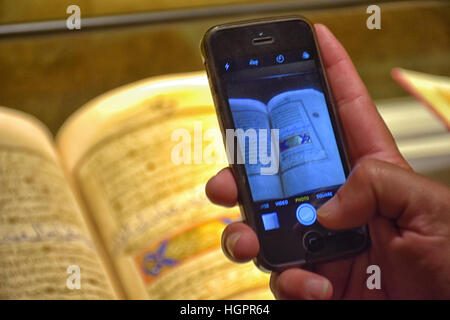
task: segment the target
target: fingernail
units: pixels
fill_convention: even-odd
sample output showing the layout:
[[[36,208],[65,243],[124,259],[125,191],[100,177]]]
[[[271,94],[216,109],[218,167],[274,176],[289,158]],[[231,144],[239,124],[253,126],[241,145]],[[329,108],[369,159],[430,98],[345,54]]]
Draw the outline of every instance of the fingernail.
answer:
[[[234,248],[241,235],[240,233],[236,232],[237,233],[233,233],[227,237],[225,245],[228,253],[231,257],[235,258],[234,255]]]
[[[326,217],[330,215],[331,213],[332,212],[326,209],[328,208],[324,208],[322,207],[317,211],[317,215],[321,217]]]
[[[326,298],[330,283],[328,280],[324,279],[308,279],[305,284],[306,298],[313,300],[321,300],[325,298]]]
[[[322,217],[326,217],[336,210],[338,203],[337,205],[337,201],[335,198],[331,198],[333,199],[328,200],[325,204],[318,209],[317,214],[318,216]]]

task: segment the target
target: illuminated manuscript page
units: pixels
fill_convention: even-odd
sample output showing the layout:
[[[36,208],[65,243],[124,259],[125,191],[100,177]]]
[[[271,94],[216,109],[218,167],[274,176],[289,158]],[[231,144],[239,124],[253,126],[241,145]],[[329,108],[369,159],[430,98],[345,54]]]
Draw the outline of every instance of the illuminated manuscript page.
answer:
[[[136,299],[224,299],[242,296],[249,299],[255,291],[255,297],[267,296],[269,276],[255,268],[254,263],[235,264],[227,260],[221,251],[220,244],[221,233],[227,223],[240,218],[238,208],[229,209],[213,205],[205,197],[204,186],[208,179],[226,165],[223,146],[206,78],[203,74],[195,73],[178,76],[169,76],[143,81],[123,87],[99,97],[88,104],[69,120],[58,136],[58,147],[65,165],[76,181],[106,246],[127,296]]]
[[[52,144],[50,135],[45,127],[32,117],[12,110],[0,107],[0,299],[110,299],[115,297],[111,284],[106,276],[105,269],[99,257],[97,248],[91,236],[80,209],[58,160]],[[72,273],[66,272],[71,265],[77,268],[80,282],[66,282]]]

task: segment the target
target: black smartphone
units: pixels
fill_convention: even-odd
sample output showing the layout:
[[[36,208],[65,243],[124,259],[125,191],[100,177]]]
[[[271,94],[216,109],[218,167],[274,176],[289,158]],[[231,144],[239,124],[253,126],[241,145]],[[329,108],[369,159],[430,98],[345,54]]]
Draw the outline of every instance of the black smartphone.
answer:
[[[303,18],[295,16],[245,21],[216,26],[208,30],[202,40],[201,49],[229,161],[238,186],[240,205],[244,221],[254,229],[260,242],[260,251],[254,263],[261,269],[267,271],[280,271],[288,268],[316,264],[356,255],[364,250],[370,243],[367,227],[335,231],[324,228],[317,220],[316,210],[337,192],[348,176],[350,168],[339,118],[332,99],[314,30],[310,22]]]

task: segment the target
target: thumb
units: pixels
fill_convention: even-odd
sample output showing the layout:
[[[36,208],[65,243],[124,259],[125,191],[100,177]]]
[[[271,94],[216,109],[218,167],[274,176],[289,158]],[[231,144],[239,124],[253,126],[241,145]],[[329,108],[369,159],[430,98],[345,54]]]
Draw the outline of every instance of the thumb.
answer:
[[[355,166],[348,179],[332,199],[326,202],[317,212],[319,222],[329,229],[343,229],[357,227],[367,224],[376,214],[388,219],[396,220],[398,226],[408,228],[416,221],[419,215],[426,213],[426,220],[432,219],[436,221],[448,220],[450,217],[437,217],[442,211],[436,209],[437,204],[441,203],[445,207],[449,208],[450,189],[418,174],[383,161],[372,159],[364,159]]]

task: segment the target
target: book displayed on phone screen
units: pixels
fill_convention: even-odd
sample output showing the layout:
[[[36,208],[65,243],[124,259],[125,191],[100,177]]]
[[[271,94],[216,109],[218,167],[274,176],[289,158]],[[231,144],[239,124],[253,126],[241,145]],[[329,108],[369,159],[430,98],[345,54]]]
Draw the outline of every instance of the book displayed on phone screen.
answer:
[[[279,173],[274,175],[262,175],[260,170],[263,165],[260,161],[255,164],[249,164],[249,157],[248,153],[250,148],[246,145],[246,167],[253,198],[257,201],[289,197],[326,186],[339,185],[345,183],[345,177],[340,160],[324,97],[320,91],[313,89],[302,89],[289,91],[276,95],[265,104],[257,100],[249,99],[228,99],[236,126],[245,130],[250,128],[267,129],[267,133],[273,128],[279,129]],[[306,178],[311,175],[311,179]]]

